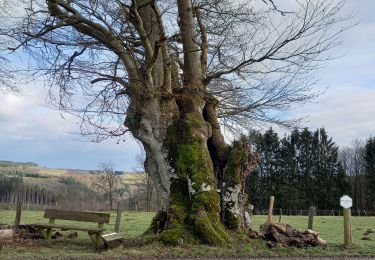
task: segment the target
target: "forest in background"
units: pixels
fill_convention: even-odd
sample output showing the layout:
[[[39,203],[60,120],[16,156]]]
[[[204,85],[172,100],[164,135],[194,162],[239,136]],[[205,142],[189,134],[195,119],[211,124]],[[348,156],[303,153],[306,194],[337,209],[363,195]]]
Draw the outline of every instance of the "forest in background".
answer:
[[[267,208],[269,196],[273,195],[277,198],[275,204],[276,208],[290,209],[294,210],[307,209],[312,205],[321,210],[339,209],[339,198],[346,193],[353,198],[353,208],[357,210],[374,210],[375,191],[374,187],[375,175],[374,169],[375,161],[375,138],[370,138],[365,142],[355,140],[351,146],[339,148],[323,128],[312,131],[306,128],[302,130],[294,130],[291,134],[281,137],[271,128],[264,133],[257,131],[250,132],[248,138],[253,150],[259,155],[259,163],[257,167],[248,178],[246,187],[249,195],[250,202],[255,206],[255,210],[262,210]]]
[[[149,181],[148,176],[141,171],[136,171],[133,173],[127,173],[120,171],[116,171],[112,167],[110,172],[111,180],[103,180],[103,176],[108,177],[102,169],[86,171],[84,170],[73,170],[55,169],[39,167],[36,163],[22,163],[6,161],[0,161],[0,203],[13,204],[20,201],[28,208],[53,207],[74,210],[108,210],[112,209],[116,206],[116,202],[120,202],[123,209],[130,210],[154,211],[157,210],[157,203],[156,196],[151,196],[155,189]],[[103,182],[103,185],[99,187],[99,182]],[[111,187],[109,191],[109,183]]]

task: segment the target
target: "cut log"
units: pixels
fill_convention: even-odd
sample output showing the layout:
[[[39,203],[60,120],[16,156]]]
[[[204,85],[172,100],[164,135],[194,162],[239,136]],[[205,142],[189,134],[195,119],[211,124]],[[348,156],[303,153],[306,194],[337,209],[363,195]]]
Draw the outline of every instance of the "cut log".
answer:
[[[102,238],[105,244],[111,249],[119,248],[120,247],[123,245],[123,238],[120,234],[116,233],[112,233],[110,234],[102,235]]]
[[[8,241],[13,239],[14,235],[14,231],[11,229],[2,229],[4,230],[0,230],[0,241]]]
[[[300,248],[310,246],[324,246],[328,243],[319,237],[318,233],[312,230],[299,231],[287,224],[281,223],[274,223],[269,221],[261,226],[260,231],[268,242],[268,247],[276,247],[295,246]]]

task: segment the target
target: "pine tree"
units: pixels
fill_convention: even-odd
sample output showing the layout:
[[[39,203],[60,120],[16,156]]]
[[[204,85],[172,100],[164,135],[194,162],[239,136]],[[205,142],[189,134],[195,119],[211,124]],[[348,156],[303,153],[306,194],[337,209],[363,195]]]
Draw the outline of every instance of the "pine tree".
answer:
[[[315,197],[321,202],[323,207],[328,209],[337,207],[337,202],[340,196],[343,195],[344,191],[342,191],[338,184],[344,188],[345,187],[344,183],[346,179],[346,176],[342,176],[339,171],[338,152],[338,148],[331,138],[329,138],[324,128],[321,128],[315,132],[319,139],[318,151],[319,153],[318,157],[319,159],[316,163],[317,174],[316,175],[316,185],[319,189]],[[338,177],[342,178],[339,181]]]
[[[279,167],[280,173],[283,177],[280,189],[280,195],[282,195],[278,199],[281,203],[283,208],[293,209],[297,207],[299,209],[300,188],[300,181],[299,174],[297,170],[296,147],[294,142],[294,138],[299,135],[299,131],[295,131],[292,139],[292,136],[285,137],[280,141],[279,158]]]
[[[321,209],[332,209],[337,207],[337,202],[340,196],[350,191],[350,184],[343,168],[338,160],[338,148],[331,138],[329,138],[324,128],[312,132],[306,128],[301,131],[295,130],[290,134],[279,141],[278,135],[271,128],[263,134],[256,132],[252,132],[249,136],[254,149],[259,154],[260,160],[259,165],[253,172],[248,180],[247,184],[250,195],[250,201],[259,209],[267,208],[268,198],[271,194],[277,197],[275,208],[302,209],[314,205]]]
[[[365,172],[366,181],[368,185],[367,196],[367,206],[373,209],[375,208],[375,137],[372,137],[367,140],[365,147],[365,155],[364,155],[366,171]]]

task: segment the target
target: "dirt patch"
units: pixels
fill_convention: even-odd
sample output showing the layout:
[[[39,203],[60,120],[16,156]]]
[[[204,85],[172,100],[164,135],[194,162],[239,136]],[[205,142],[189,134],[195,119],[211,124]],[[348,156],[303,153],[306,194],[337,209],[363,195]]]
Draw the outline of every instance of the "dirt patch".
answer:
[[[371,234],[375,232],[370,229],[367,229],[365,233],[364,232],[363,236],[369,236],[367,235]]]

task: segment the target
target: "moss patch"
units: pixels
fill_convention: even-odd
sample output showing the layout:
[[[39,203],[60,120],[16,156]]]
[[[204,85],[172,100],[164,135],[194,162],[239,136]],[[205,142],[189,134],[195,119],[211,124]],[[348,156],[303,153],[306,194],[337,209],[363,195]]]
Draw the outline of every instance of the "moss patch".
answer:
[[[167,217],[168,223],[165,231],[161,233],[160,239],[164,244],[175,245],[179,244],[183,241],[191,241],[201,242],[212,245],[222,245],[227,243],[229,237],[220,221],[219,215],[220,211],[220,198],[216,190],[216,180],[214,174],[212,161],[208,150],[201,138],[202,134],[206,134],[210,129],[207,125],[207,123],[199,113],[194,112],[185,115],[183,119],[177,120],[168,130],[168,136],[166,142],[167,149],[168,147],[170,163],[174,167],[176,176],[171,182],[170,204]]]
[[[232,148],[228,159],[227,166],[224,172],[223,181],[225,183],[224,190],[225,201],[223,206],[224,208],[224,224],[230,229],[235,230],[239,228],[240,222],[233,209],[238,201],[230,201],[232,192],[238,192],[238,186],[241,185],[241,174],[242,166],[247,160],[248,156],[248,152],[243,147],[242,141],[235,141]]]
[[[215,181],[213,174],[213,168],[211,160],[208,151],[199,141],[195,140],[188,144],[181,144],[179,148],[176,163],[176,169],[178,173],[179,177],[183,177],[190,178],[193,187],[195,191],[199,191],[202,184],[206,184],[213,185]]]
[[[210,190],[212,191],[208,191],[200,192],[194,196],[193,200],[192,209],[193,210],[197,212],[202,209],[204,209],[208,211],[209,212],[219,212],[220,210],[220,198],[215,190]]]
[[[179,244],[179,241],[183,241],[184,235],[184,227],[181,225],[179,225],[169,229],[163,231],[159,239],[160,239],[161,242],[166,245],[170,245],[175,246]]]
[[[229,210],[227,209],[225,209],[224,213],[225,217],[224,219],[224,223],[229,229],[233,229],[234,230],[238,228],[240,223],[239,222],[238,218]]]
[[[216,217],[210,214],[207,214],[204,210],[200,210],[195,214],[194,219],[194,225],[195,231],[201,241],[202,242],[211,245],[226,245],[229,241],[229,237],[225,231],[223,227]]]
[[[224,174],[223,180],[226,184],[229,187],[233,187],[239,184],[240,184],[240,172],[242,163],[247,160],[247,154],[245,150],[243,149],[241,141],[234,141],[232,150],[230,152],[226,168]]]

